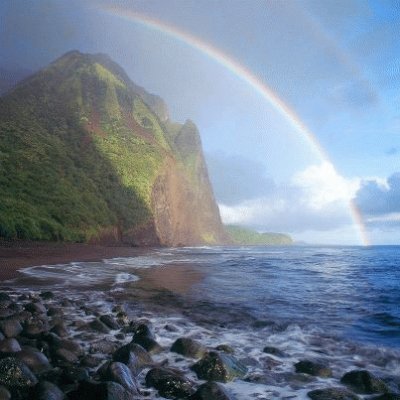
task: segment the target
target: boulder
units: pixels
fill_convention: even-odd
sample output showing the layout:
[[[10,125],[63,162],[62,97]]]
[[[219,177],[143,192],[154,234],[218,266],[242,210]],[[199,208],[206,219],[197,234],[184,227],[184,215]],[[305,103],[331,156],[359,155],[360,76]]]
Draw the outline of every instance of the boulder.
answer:
[[[32,400],[61,400],[65,399],[65,395],[64,394],[60,389],[59,387],[52,383],[47,381],[41,381],[34,389],[32,398],[34,399]]]
[[[204,356],[206,352],[206,348],[196,341],[190,338],[179,338],[172,344],[171,351],[182,355],[187,357],[196,358],[200,358]]]
[[[103,315],[99,318],[102,323],[103,323],[109,328],[113,330],[116,330],[120,328],[120,325],[116,320],[113,315]]]
[[[32,347],[28,346],[24,346],[20,352],[16,353],[15,358],[25,363],[35,374],[40,373],[47,370],[51,368],[50,363],[48,359],[43,353]]]
[[[95,319],[89,323],[89,327],[93,330],[97,331],[98,332],[106,334],[110,333],[110,330],[108,326],[103,323],[100,319]]]
[[[2,386],[0,386],[0,400],[11,400],[11,394],[7,389],[6,387]]]
[[[234,400],[234,397],[229,395],[226,391],[221,384],[214,382],[206,382],[199,387],[195,393],[190,399],[193,400]]]
[[[332,376],[332,370],[328,367],[322,364],[317,363],[309,360],[302,360],[295,364],[295,369],[297,373],[303,373],[315,376],[327,378]]]
[[[25,305],[25,309],[30,312],[32,313],[43,314],[47,314],[47,310],[45,306],[40,302],[33,302]]]
[[[53,299],[55,297],[53,292],[49,291],[44,291],[39,294],[39,295],[42,299],[47,300]]]
[[[271,346],[266,346],[265,348],[264,346],[263,352],[269,354],[279,357],[285,357],[285,353],[281,350],[275,347]]]
[[[366,394],[383,393],[389,391],[387,386],[384,381],[376,377],[366,370],[355,370],[345,373],[341,379],[341,383],[345,384],[357,393]]]
[[[161,346],[157,342],[153,333],[150,329],[148,325],[144,324],[140,324],[134,328],[134,335],[132,339],[132,343],[139,344],[141,346],[151,354],[157,354],[163,350]]]
[[[400,394],[398,393],[386,393],[379,396],[375,396],[370,399],[371,400],[400,400]]]
[[[132,373],[136,376],[143,368],[154,365],[154,363],[150,355],[144,348],[139,345],[135,343],[130,343],[119,348],[113,355],[113,361],[121,362],[128,366]]]
[[[138,394],[139,392],[138,388],[138,384],[136,380],[133,376],[131,371],[125,364],[118,362],[109,362],[101,373],[103,380],[108,381],[112,381],[117,383],[121,385],[131,393],[134,394]]]
[[[21,351],[21,347],[18,341],[14,338],[8,338],[10,339],[5,339],[1,341],[0,342],[0,353],[16,353],[20,351]]]
[[[5,386],[9,389],[12,388],[26,388],[35,386],[37,382],[37,378],[35,376],[26,364],[12,357],[8,357],[0,360],[0,384]]]
[[[69,399],[72,400],[133,400],[132,394],[121,385],[115,382],[104,382],[100,383],[92,382],[87,382],[85,381],[80,384],[78,388],[75,392],[69,394]]]
[[[190,368],[197,374],[198,378],[210,381],[214,381],[227,382],[232,380],[237,377],[242,378],[247,374],[247,368],[234,357],[228,354],[215,352],[210,352]]]
[[[23,330],[22,326],[18,320],[14,319],[6,319],[8,320],[4,320],[0,321],[0,330],[1,330],[5,337],[10,338],[18,336]]]
[[[153,387],[158,390],[159,394],[163,397],[175,399],[186,398],[195,393],[194,383],[188,379],[182,374],[176,371],[163,368],[154,368],[149,371],[146,376],[145,380],[148,387]]]
[[[319,389],[308,392],[307,395],[313,400],[361,400],[358,396],[351,392],[345,389],[341,388],[329,388],[325,389]]]

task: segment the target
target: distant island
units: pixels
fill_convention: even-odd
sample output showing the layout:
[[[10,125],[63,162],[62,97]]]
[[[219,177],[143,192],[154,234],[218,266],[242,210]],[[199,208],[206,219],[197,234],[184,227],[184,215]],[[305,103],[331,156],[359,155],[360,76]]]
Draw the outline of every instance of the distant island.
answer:
[[[269,232],[261,233],[251,229],[239,226],[233,225],[226,225],[225,228],[230,240],[233,244],[240,245],[293,245],[293,240],[289,235],[280,233],[273,233]]]

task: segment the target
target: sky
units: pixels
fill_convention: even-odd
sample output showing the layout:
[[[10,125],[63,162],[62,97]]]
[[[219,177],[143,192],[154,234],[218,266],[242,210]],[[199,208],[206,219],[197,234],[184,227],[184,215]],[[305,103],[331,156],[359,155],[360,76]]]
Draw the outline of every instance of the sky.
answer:
[[[0,4],[0,69],[36,71],[71,49],[91,53],[106,53],[123,67],[134,82],[163,98],[168,105],[171,119],[182,122],[191,118],[199,128],[216,199],[224,222],[252,227],[258,230],[289,233],[296,241],[326,244],[400,244],[400,3],[396,0],[130,0],[68,0],[3,0]]]

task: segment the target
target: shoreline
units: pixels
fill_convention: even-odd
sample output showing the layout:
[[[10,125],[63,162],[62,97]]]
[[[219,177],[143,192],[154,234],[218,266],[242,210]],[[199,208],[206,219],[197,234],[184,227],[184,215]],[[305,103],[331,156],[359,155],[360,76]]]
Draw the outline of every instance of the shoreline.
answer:
[[[119,257],[133,257],[141,255],[147,252],[150,249],[146,247],[134,247],[121,245],[117,244],[113,245],[101,245],[78,243],[50,242],[12,241],[0,241],[0,282],[18,277],[20,269],[34,266],[56,264],[66,264],[72,262],[91,262],[100,261],[104,259]]]

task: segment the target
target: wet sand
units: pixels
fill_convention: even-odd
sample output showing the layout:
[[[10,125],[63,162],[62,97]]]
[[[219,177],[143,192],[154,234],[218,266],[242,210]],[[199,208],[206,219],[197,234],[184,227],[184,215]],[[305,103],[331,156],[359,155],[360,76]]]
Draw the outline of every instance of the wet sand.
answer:
[[[146,253],[149,249],[126,246],[108,246],[74,243],[57,243],[18,241],[12,242],[0,241],[0,281],[14,278],[19,275],[18,270],[22,268],[47,264],[53,264],[68,263],[74,261],[100,261],[104,259],[118,257],[134,257]]]

